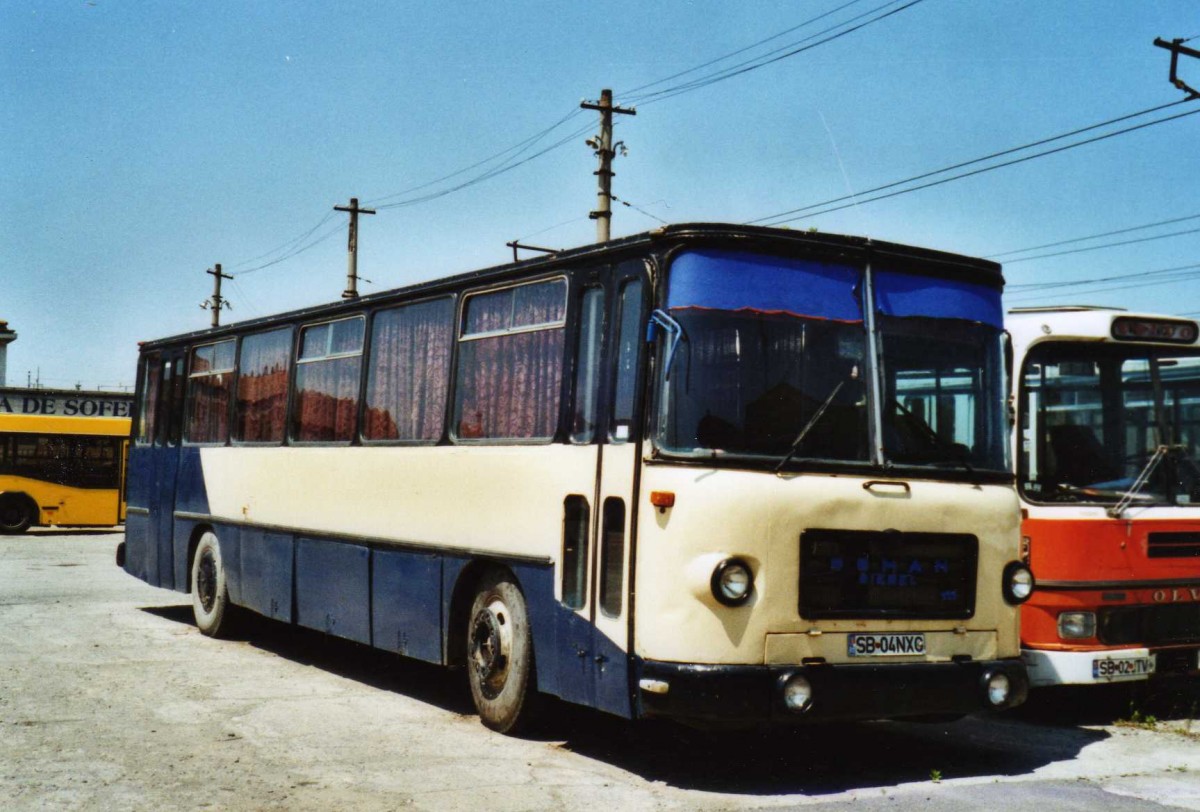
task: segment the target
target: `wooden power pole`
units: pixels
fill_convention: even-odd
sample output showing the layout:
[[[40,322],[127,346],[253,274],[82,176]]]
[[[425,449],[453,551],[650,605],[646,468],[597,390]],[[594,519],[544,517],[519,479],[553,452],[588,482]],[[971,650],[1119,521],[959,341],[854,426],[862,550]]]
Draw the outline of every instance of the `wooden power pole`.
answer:
[[[611,229],[612,169],[612,160],[615,156],[612,137],[613,113],[636,115],[635,108],[625,109],[613,106],[611,89],[603,89],[599,103],[581,102],[581,108],[600,111],[600,133],[597,139],[589,140],[588,144],[594,148],[599,160],[599,168],[596,173],[598,180],[597,210],[590,212],[589,217],[597,222],[597,242],[602,243],[610,240]]]
[[[233,276],[222,273],[222,265],[218,263],[212,268],[205,271],[214,277],[214,291],[211,299],[202,303],[201,308],[212,310],[211,326],[214,328],[219,326],[220,322],[219,314],[222,309],[231,309],[231,305],[221,294],[222,280],[227,279],[232,280]]]
[[[358,298],[357,285],[357,249],[358,215],[363,214],[372,215],[376,213],[374,209],[362,208],[358,206],[358,198],[352,197],[348,206],[334,206],[335,210],[350,213],[348,245],[348,267],[346,288],[342,294],[343,299],[349,300]]]

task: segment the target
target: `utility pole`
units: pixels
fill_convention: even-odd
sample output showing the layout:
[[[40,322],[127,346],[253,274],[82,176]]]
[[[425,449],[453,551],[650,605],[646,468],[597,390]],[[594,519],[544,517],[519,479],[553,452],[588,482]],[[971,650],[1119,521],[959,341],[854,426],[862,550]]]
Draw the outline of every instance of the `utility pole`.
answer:
[[[218,262],[214,268],[205,271],[214,277],[214,291],[211,300],[207,300],[201,304],[201,309],[211,309],[212,313],[211,325],[214,329],[220,325],[219,314],[222,309],[232,309],[230,303],[222,297],[221,292],[222,279],[232,280],[233,276],[222,273],[222,265]]]
[[[590,212],[589,217],[597,222],[597,242],[602,243],[610,240],[611,228],[611,212],[612,160],[615,156],[612,134],[612,117],[614,113],[636,115],[636,110],[632,108],[626,109],[613,106],[611,89],[603,89],[599,103],[581,102],[581,108],[600,111],[600,136],[588,140],[587,145],[592,146],[599,159],[599,168],[595,173],[598,178],[597,210]]]
[[[1200,51],[1182,45],[1189,40],[1181,38],[1175,39],[1169,42],[1157,37],[1152,44],[1170,51],[1172,55],[1169,72],[1169,81],[1177,88],[1188,94],[1188,100],[1200,99],[1200,92],[1190,86],[1178,77],[1178,60],[1181,55],[1200,59]]]
[[[348,206],[334,206],[335,211],[349,212],[348,262],[347,283],[346,288],[342,294],[343,299],[350,300],[358,298],[357,285],[357,248],[358,214],[365,214],[373,215],[377,212],[373,209],[360,208],[358,204],[358,198],[352,197]]]

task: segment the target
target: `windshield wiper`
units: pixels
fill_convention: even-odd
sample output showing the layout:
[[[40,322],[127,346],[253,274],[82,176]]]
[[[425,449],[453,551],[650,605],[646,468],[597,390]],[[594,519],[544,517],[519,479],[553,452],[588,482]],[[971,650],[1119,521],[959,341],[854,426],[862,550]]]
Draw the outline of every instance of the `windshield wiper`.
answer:
[[[815,426],[837,395],[848,381],[857,380],[858,376],[858,370],[857,365],[852,368],[848,377],[838,382],[820,406],[801,430],[793,442],[788,452],[781,460],[774,470],[778,475],[796,454],[802,442],[811,430]]]
[[[1121,518],[1123,513],[1139,495],[1139,493],[1148,482],[1151,475],[1160,462],[1174,449],[1164,444],[1157,447],[1152,455],[1134,481],[1132,485],[1115,504],[1106,510],[1107,515],[1113,518]]]

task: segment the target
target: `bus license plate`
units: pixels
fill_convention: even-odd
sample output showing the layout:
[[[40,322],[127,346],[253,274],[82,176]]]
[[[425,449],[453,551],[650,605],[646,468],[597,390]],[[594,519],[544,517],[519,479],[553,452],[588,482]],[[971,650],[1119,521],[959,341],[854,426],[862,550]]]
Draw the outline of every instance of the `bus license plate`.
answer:
[[[1153,674],[1155,670],[1155,657],[1151,655],[1143,657],[1129,657],[1097,658],[1092,661],[1093,678],[1112,681],[1127,679],[1139,679]]]
[[[916,656],[925,655],[926,649],[924,633],[880,633],[878,634],[849,634],[847,638],[847,653],[849,657],[872,656]]]

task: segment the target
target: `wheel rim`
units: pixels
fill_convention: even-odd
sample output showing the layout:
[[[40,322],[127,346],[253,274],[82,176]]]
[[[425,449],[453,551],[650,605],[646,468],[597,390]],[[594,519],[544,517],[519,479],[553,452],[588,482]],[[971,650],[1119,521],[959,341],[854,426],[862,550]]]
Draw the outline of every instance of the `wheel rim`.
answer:
[[[200,603],[205,613],[211,612],[215,604],[217,575],[215,558],[210,550],[206,549],[201,552],[198,563],[196,577],[196,588]]]
[[[501,693],[508,679],[512,654],[512,632],[507,609],[502,601],[494,600],[477,613],[472,624],[470,653],[472,666],[481,691],[486,698],[493,699]]]

